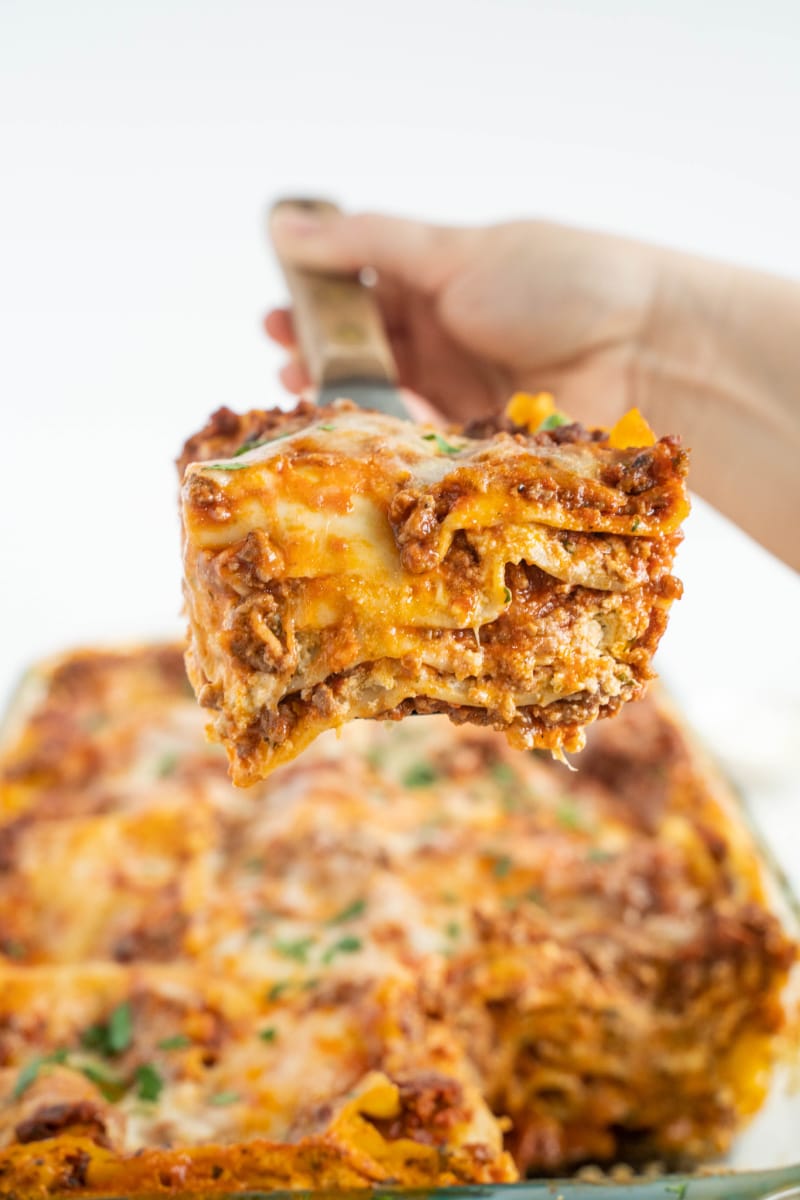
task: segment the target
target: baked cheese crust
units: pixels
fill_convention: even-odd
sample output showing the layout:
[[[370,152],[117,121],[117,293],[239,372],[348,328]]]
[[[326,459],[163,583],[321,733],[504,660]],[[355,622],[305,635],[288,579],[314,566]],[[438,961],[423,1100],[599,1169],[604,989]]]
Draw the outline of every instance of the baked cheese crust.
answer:
[[[228,783],[224,754],[206,742],[176,646],[66,655],[32,675],[6,734],[0,765],[0,1196],[192,1194],[263,1188],[419,1187],[508,1181],[528,1172],[560,1174],[586,1163],[696,1162],[722,1151],[763,1095],[765,1072],[784,1021],[782,989],[795,953],[765,901],[757,855],[730,802],[670,714],[651,697],[594,728],[576,773],[540,754],[514,752],[497,733],[428,716],[402,723],[353,722],[245,794]]]
[[[223,408],[186,447],[181,460],[185,593],[190,633],[187,669],[201,703],[214,711],[213,732],[228,750],[235,783],[248,784],[296,755],[320,733],[356,717],[399,718],[409,713],[444,712],[453,720],[503,728],[516,747],[578,750],[585,724],[641,695],[679,583],[669,572],[688,505],[685,483],[687,456],[673,437],[644,448],[616,449],[603,434],[572,425],[530,435],[517,426],[488,435],[447,434],[338,402],[326,409],[302,403],[292,413],[254,411],[240,417]]]

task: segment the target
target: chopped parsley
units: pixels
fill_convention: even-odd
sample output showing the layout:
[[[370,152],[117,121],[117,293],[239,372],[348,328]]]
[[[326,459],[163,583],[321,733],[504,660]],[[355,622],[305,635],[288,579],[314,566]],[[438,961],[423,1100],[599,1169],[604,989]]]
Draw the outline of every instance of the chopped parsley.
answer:
[[[362,897],[355,900],[326,921],[327,926],[332,926],[348,922],[362,916],[366,908],[366,902]]]
[[[246,469],[252,464],[246,463],[220,462],[214,463],[206,463],[205,466],[208,469],[222,471],[236,471]],[[239,452],[243,453],[244,451]]]
[[[520,895],[508,896],[504,898],[503,903],[506,908],[513,909],[517,908],[521,903],[528,902],[544,907],[543,897],[539,888],[531,887],[524,893]]]
[[[584,824],[581,813],[575,805],[568,801],[561,802],[556,811],[556,818],[563,828],[574,830],[579,830],[583,828]]]
[[[243,444],[231,457],[235,458],[239,457],[252,450],[293,435],[297,430],[291,430],[275,435],[274,437],[261,439],[250,439]],[[220,466],[217,464],[211,464],[214,469],[242,469],[250,464],[242,464],[232,467]]]
[[[635,532],[639,527],[641,523],[640,519],[637,516],[632,523],[631,528],[631,532]]]
[[[164,1087],[164,1080],[158,1070],[151,1064],[146,1063],[137,1067],[135,1074],[136,1097],[145,1101],[153,1102],[157,1101]]]
[[[208,1103],[215,1106],[226,1106],[237,1102],[241,1099],[238,1092],[230,1090],[231,1091],[222,1091],[214,1094],[209,1097]]]
[[[588,852],[587,857],[588,861],[595,863],[602,863],[610,861],[616,857],[615,853],[601,847],[592,847]]]
[[[159,760],[156,766],[156,773],[159,778],[165,778],[171,776],[176,770],[179,760],[177,753],[173,752],[166,752]]]
[[[266,444],[270,439],[263,440],[253,439],[249,439],[238,449],[234,453],[231,457],[239,457],[258,447]]]
[[[501,879],[507,877],[511,870],[512,864],[512,860],[507,854],[503,854],[494,858],[492,869],[493,874],[496,878]]]
[[[259,1031],[258,1036],[261,1040],[267,1043],[271,1043],[275,1041],[277,1036],[277,1030],[273,1027],[267,1027]]]
[[[285,980],[274,983],[267,992],[267,1000],[270,1002],[275,1002],[289,989],[291,985],[290,981]]]
[[[159,1049],[165,1051],[177,1050],[189,1047],[193,1043],[187,1035],[179,1034],[161,1040],[157,1044]]]
[[[671,1184],[665,1185],[665,1191],[673,1194],[680,1200],[684,1200],[689,1186],[688,1181],[684,1181],[678,1184]]]
[[[433,441],[441,452],[450,455],[455,455],[460,453],[461,447],[454,446],[445,439],[441,434],[435,432],[422,435],[424,440]]]
[[[85,1063],[76,1064],[78,1070],[98,1088],[107,1101],[116,1102],[124,1095],[126,1088],[126,1083],[120,1076],[94,1064]]]
[[[458,922],[452,921],[446,925],[445,930],[446,936],[451,939],[457,939],[461,933],[461,927]]]
[[[327,423],[325,424],[321,424],[317,427],[323,431],[331,431],[336,428],[334,424]]]
[[[558,412],[554,412],[547,417],[539,426],[537,432],[553,430],[561,426],[567,425],[572,423],[569,418]]]
[[[309,952],[314,943],[314,938],[310,936],[292,941],[284,941],[278,940],[273,943],[273,948],[275,952],[284,957],[302,964],[307,962]]]
[[[437,779],[437,773],[431,765],[422,761],[411,766],[406,772],[402,778],[402,784],[407,787],[412,788],[429,786]]]
[[[512,593],[510,589],[505,585],[504,592],[504,600],[507,605],[511,603],[512,599]]]
[[[26,1064],[20,1071],[12,1092],[12,1099],[19,1099],[37,1078],[42,1067],[53,1064],[59,1064],[64,1063],[68,1055],[68,1049],[62,1048],[43,1055],[37,1055]]]
[[[351,935],[343,937],[329,947],[323,956],[322,963],[329,964],[338,954],[351,954],[356,953],[362,949],[363,944],[361,939]]]
[[[106,1057],[114,1056],[122,1053],[129,1048],[133,1039],[133,1026],[132,1011],[129,1002],[125,1001],[112,1010],[107,1022],[93,1025],[84,1030],[80,1038],[82,1046],[88,1050],[94,1051]]]

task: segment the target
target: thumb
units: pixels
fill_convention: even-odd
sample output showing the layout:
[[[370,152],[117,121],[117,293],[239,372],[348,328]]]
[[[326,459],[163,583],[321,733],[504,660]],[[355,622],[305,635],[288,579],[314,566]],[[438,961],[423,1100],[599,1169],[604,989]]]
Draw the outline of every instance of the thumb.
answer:
[[[372,213],[350,214],[333,211],[321,211],[284,201],[273,210],[270,220],[270,233],[278,255],[293,264],[323,271],[355,273],[366,267],[371,267],[419,290],[430,293],[437,291],[449,275],[460,265],[470,231]]]

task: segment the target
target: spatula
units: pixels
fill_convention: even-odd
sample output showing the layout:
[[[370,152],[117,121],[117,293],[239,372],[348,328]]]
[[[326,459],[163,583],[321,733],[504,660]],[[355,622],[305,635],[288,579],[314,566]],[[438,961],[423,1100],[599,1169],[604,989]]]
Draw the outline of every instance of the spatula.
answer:
[[[317,404],[326,405],[339,398],[348,398],[360,407],[376,410],[391,416],[410,419],[409,411],[396,385],[396,368],[379,309],[370,289],[355,276],[317,272],[293,264],[277,255],[292,299],[294,325],[301,353],[316,393]],[[275,203],[273,214],[285,207],[310,213],[327,215],[339,211],[333,203],[319,199],[287,199]]]

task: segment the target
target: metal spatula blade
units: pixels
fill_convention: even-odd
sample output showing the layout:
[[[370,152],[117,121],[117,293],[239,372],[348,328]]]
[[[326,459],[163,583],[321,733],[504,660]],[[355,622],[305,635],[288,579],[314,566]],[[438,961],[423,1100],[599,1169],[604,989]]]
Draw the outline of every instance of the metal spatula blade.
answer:
[[[329,383],[318,389],[316,400],[319,405],[327,405],[340,398],[347,398],[361,408],[378,411],[387,415],[407,420],[411,419],[410,414],[401,394],[396,387],[381,380],[373,379],[354,378],[342,380],[335,384]]]
[[[394,417],[410,420],[410,414],[396,383],[396,368],[379,309],[372,293],[357,277],[313,272],[278,257],[292,298],[294,324],[301,353],[317,394],[317,404],[327,404],[338,398],[348,398],[360,407],[376,410]],[[273,207],[273,214],[285,206],[324,215],[339,211],[330,202],[314,199],[281,200]]]

